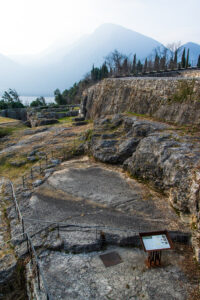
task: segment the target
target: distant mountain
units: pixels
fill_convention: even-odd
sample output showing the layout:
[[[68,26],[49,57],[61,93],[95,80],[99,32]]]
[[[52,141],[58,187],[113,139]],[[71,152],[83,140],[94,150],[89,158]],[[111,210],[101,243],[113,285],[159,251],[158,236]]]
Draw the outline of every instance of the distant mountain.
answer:
[[[196,66],[197,64],[198,57],[200,54],[200,45],[192,42],[189,42],[187,43],[183,45],[182,44],[182,49],[180,53],[180,58],[182,54],[184,47],[186,50],[186,54],[187,56],[187,51],[189,48],[189,59],[190,63],[192,66]]]
[[[150,55],[155,48],[162,45],[157,41],[151,38],[141,34],[118,25],[110,24],[104,24],[99,27],[91,34],[83,37],[79,40],[71,45],[67,42],[61,45],[55,45],[38,55],[32,56],[11,57],[16,60],[17,64],[11,60],[6,58],[2,65],[0,55],[0,92],[8,88],[14,88],[22,95],[52,95],[56,88],[63,90],[70,87],[75,82],[80,80],[85,74],[91,70],[93,63],[96,67],[103,63],[105,56],[116,49],[130,57],[136,52],[138,58],[142,60],[146,57]],[[191,61],[197,59],[197,53],[200,46],[189,42],[185,47],[189,44]]]
[[[131,57],[135,52],[138,58],[142,59],[149,55],[155,47],[162,45],[158,41],[146,36],[118,25],[108,24],[103,24],[90,35],[84,36],[79,40],[71,45],[63,45],[59,47],[54,46],[39,55],[31,56],[11,56],[19,63],[15,63],[9,59],[5,60],[0,69],[0,92],[8,88],[15,88],[20,94],[29,95],[51,95],[56,88],[58,88],[62,90],[71,86],[75,81],[79,81],[85,74],[91,70],[93,63],[96,67],[103,63],[104,57],[116,49]]]

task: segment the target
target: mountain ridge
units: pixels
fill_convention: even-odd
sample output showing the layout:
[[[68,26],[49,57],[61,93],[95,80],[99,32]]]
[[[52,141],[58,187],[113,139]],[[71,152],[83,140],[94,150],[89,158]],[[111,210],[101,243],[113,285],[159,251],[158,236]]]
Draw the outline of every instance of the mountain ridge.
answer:
[[[20,64],[15,62],[8,57],[8,60],[14,63],[7,68],[5,63],[0,74],[0,92],[2,92],[6,89],[10,88],[14,88],[22,95],[31,95],[35,94],[48,95],[53,94],[53,92],[57,87],[61,90],[68,88],[76,82],[82,79],[85,74],[91,70],[93,63],[96,67],[101,65],[108,54],[116,49],[130,57],[131,57],[136,53],[138,59],[143,59],[151,54],[156,47],[163,46],[161,43],[151,38],[132,30],[119,25],[109,23],[105,23],[95,29],[95,31],[89,35],[84,36],[77,41],[70,45],[56,49],[55,46],[44,51],[33,59],[33,63]],[[200,45],[193,43],[192,45],[195,49],[199,47],[199,54],[200,52]],[[191,55],[194,61],[193,53],[191,50]],[[20,60],[24,60],[22,56]]]

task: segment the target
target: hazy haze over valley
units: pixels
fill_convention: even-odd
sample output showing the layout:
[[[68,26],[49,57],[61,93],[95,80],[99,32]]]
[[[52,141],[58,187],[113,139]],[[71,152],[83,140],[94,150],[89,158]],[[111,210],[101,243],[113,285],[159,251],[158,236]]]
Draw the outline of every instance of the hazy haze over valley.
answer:
[[[116,49],[130,57],[136,52],[137,58],[143,60],[151,54],[156,47],[181,40],[182,44],[190,48],[190,63],[195,64],[200,51],[198,7],[200,3],[196,0],[192,0],[189,8],[185,1],[169,1],[165,3],[161,0],[156,1],[120,0],[108,2],[104,0],[100,2],[88,0],[82,1],[76,0],[71,3],[61,0],[57,3],[53,1],[30,1],[20,0],[16,2],[11,0],[12,6],[12,13],[8,3],[1,4],[2,17],[0,23],[2,29],[0,48],[0,95],[9,88],[15,88],[20,95],[38,95],[51,96],[56,88],[62,90],[68,88],[81,79],[85,74],[91,70],[93,64],[97,67],[104,62],[104,57]],[[169,8],[173,4],[173,10]],[[9,24],[7,21],[9,15]]]

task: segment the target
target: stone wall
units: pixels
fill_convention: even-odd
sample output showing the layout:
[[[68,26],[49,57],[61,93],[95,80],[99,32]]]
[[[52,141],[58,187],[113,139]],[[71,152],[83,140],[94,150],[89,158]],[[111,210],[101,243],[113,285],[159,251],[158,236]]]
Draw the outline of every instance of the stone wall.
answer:
[[[189,70],[185,70],[185,71],[181,73],[181,76],[187,78],[200,78],[200,69],[196,70],[190,71]]]
[[[0,112],[0,116],[5,117],[6,117],[19,120],[26,121],[27,119],[27,112],[26,108],[17,108],[13,109],[9,109],[1,110]]]
[[[82,111],[86,118],[90,119],[94,119],[104,115],[126,112],[132,112],[138,114],[144,114],[155,118],[160,121],[170,122],[182,125],[185,124],[191,124],[200,125],[200,79],[176,78],[153,78],[141,77],[139,78],[130,78],[106,79],[92,86],[83,92],[82,107]],[[188,95],[185,99],[179,99],[182,92],[182,88],[186,89],[192,86],[192,95]],[[179,95],[176,100],[175,95]]]

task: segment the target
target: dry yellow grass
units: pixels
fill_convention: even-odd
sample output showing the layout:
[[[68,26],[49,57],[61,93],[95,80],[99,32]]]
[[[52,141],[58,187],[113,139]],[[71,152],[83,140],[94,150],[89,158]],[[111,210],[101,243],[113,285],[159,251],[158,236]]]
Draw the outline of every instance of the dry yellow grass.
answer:
[[[15,119],[13,119],[5,117],[0,117],[0,124],[4,123],[17,122],[19,122]]]

